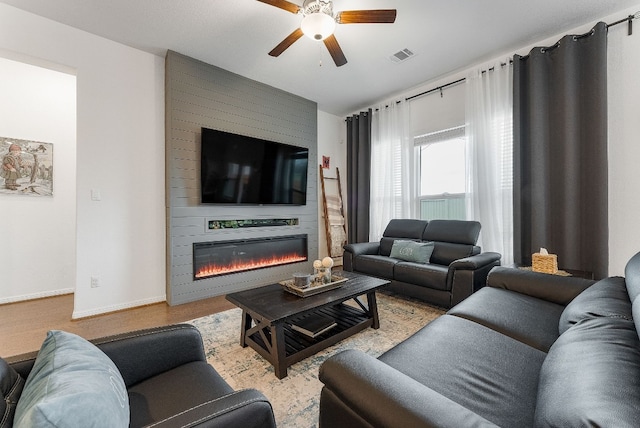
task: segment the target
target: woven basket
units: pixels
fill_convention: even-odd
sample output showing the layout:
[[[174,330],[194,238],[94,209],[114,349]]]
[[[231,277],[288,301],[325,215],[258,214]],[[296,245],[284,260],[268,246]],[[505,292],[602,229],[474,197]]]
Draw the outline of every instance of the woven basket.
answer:
[[[536,272],[546,273],[550,274],[554,274],[558,272],[557,255],[553,254],[544,255],[539,253],[534,253],[532,256],[532,270]]]

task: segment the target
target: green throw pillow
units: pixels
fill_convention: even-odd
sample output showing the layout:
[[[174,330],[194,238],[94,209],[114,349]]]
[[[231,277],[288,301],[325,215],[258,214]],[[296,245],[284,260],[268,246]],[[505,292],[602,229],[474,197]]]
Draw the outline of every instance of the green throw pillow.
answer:
[[[433,242],[419,242],[403,240],[395,240],[391,250],[390,257],[399,259],[405,261],[420,263],[428,263],[435,247]]]
[[[14,428],[33,427],[80,428],[95,427],[113,428],[129,426],[129,407],[128,396],[125,384],[119,371],[110,358],[94,345],[79,336],[61,331],[49,331],[25,384],[24,388],[16,409],[14,424]]]

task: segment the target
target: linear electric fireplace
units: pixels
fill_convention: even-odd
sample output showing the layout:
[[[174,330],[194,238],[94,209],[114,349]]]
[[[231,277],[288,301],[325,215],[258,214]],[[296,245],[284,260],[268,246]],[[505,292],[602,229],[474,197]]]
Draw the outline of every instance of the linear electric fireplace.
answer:
[[[193,264],[194,280],[198,280],[217,276],[282,265],[301,262],[308,260],[307,243],[307,235],[296,235],[236,240],[193,243]]]

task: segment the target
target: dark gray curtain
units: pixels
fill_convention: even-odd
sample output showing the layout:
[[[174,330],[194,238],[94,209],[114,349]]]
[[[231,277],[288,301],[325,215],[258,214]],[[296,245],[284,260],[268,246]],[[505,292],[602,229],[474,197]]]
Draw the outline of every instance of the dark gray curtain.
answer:
[[[599,22],[589,34],[574,36],[564,36],[555,46],[533,49],[528,56],[514,55],[514,260],[524,265],[531,265],[531,254],[544,247],[558,256],[559,269],[570,269],[593,273],[597,279],[608,275],[607,108],[607,25]]]
[[[370,177],[371,141],[371,108],[367,111],[347,118],[347,197],[348,201],[347,208],[348,243],[369,242]]]

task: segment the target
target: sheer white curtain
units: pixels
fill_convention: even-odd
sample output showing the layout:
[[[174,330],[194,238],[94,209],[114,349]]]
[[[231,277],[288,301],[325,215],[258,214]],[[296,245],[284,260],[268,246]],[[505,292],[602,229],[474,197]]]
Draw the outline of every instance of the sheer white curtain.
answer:
[[[513,71],[508,58],[502,63],[498,63],[488,69],[472,71],[466,78],[467,158],[467,217],[481,222],[482,228],[479,244],[484,251],[494,251],[502,254],[502,265],[513,264],[513,169],[512,164],[513,142],[512,130],[513,92]]]
[[[370,204],[370,241],[376,241],[380,239],[389,221],[394,218],[416,218],[417,177],[415,148],[410,130],[410,110],[409,103],[390,101],[389,103],[379,106],[372,114]]]

